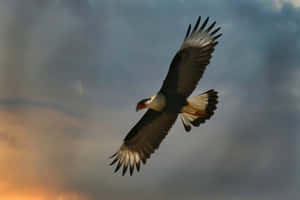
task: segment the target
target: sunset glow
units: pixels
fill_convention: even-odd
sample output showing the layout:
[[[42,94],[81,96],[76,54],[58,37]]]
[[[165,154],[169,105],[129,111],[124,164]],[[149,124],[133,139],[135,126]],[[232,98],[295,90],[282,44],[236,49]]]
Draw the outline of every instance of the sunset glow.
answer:
[[[46,127],[54,123],[57,125],[52,131],[59,131],[63,122],[64,127],[73,126],[80,128],[80,124],[79,121],[68,117],[58,112],[52,111],[48,109],[33,109],[35,108],[9,111],[2,106],[0,106],[0,121],[1,127],[0,134],[0,162],[2,163],[0,166],[0,199],[9,200],[86,200],[87,198],[77,192],[65,191],[59,188],[61,180],[54,170],[48,169],[44,169],[40,167],[43,157],[40,158],[39,151],[43,150],[40,145],[36,145],[39,139],[38,133],[46,131]],[[42,115],[55,119],[48,123],[41,118],[31,121],[28,117],[26,121],[23,114],[30,116],[31,112],[39,113]],[[35,123],[41,124],[44,123],[44,125],[40,126],[35,125]],[[48,175],[44,173],[49,173]]]
[[[14,192],[5,192],[1,194],[0,195],[0,199],[9,200],[87,200],[87,198],[81,195],[76,193],[58,194],[54,194],[50,192],[46,191],[32,191],[28,192],[20,191],[16,191]],[[0,191],[1,193],[1,188]]]
[[[216,0],[142,0],[0,0],[0,200],[223,200],[299,200],[300,176],[300,122],[300,0],[256,0],[252,1]],[[179,49],[184,55],[175,58],[182,63],[186,58],[195,59],[188,50],[183,51],[182,46],[189,24],[194,27],[198,15],[202,17],[199,25],[205,22],[205,17],[210,17],[207,26],[215,21],[222,34],[206,69],[192,70],[191,79],[202,70],[204,74],[190,98],[212,89],[219,91],[217,108],[210,120],[186,133],[179,117],[149,161],[131,176],[120,173],[114,173],[109,157],[119,150],[126,136],[147,111],[135,112],[138,101],[158,92],[170,68],[170,64]],[[155,140],[151,130],[139,138],[146,144],[144,150],[149,152],[147,140]],[[171,79],[181,82],[188,73],[175,69],[177,75]],[[166,88],[181,91],[180,83]],[[196,41],[204,44],[210,33],[199,34],[206,39]],[[206,56],[202,57],[187,65],[198,65]],[[133,132],[142,127],[138,126]]]

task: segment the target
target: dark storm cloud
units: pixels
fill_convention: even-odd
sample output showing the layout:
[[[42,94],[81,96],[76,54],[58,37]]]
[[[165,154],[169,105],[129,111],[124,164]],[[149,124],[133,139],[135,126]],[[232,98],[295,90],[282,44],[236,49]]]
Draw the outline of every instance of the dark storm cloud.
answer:
[[[88,1],[39,1],[31,0],[26,2],[10,1],[1,5],[3,9],[7,8],[10,12],[2,12],[2,17],[1,21],[2,27],[1,37],[2,43],[1,49],[2,53],[1,66],[1,85],[2,97],[10,96],[31,99],[29,98],[56,102],[76,111],[80,113],[87,111],[94,91],[90,88],[99,88],[98,74],[100,74],[98,58],[101,54],[103,33],[102,28],[102,20],[104,20],[104,11],[100,9],[94,12],[90,8]],[[84,89],[89,87],[89,91]]]
[[[235,1],[183,2],[162,3],[157,1],[152,1],[148,4],[136,2],[132,3],[124,3],[118,2],[110,4],[114,18],[122,27],[113,26],[110,38],[119,45],[112,49],[117,51],[116,55],[124,56],[120,63],[116,63],[108,70],[112,73],[120,74],[131,78],[118,80],[120,86],[111,88],[137,91],[148,95],[149,89],[146,85],[160,86],[161,80],[157,80],[157,72],[163,77],[167,70],[168,63],[172,57],[180,43],[174,45],[174,41],[181,41],[188,23],[194,23],[194,18],[198,15],[211,15],[222,26],[224,34],[213,58],[212,62],[200,84],[207,86],[211,84],[219,89],[221,94],[219,108],[215,118],[206,126],[217,126],[206,131],[211,134],[223,134],[214,140],[227,139],[225,144],[207,147],[207,151],[199,156],[199,151],[194,151],[185,165],[183,159],[179,163],[168,159],[167,149],[175,148],[170,143],[174,142],[170,135],[161,147],[160,164],[154,171],[161,175],[159,189],[150,188],[143,196],[147,196],[151,191],[157,192],[157,199],[162,199],[166,196],[180,199],[194,197],[215,197],[230,198],[236,196],[243,198],[248,196],[258,199],[262,199],[271,197],[280,199],[286,193],[295,189],[296,150],[297,138],[296,139],[297,102],[291,94],[290,88],[294,87],[290,81],[299,63],[297,53],[299,49],[299,31],[298,27],[300,12],[290,4],[285,3],[281,10],[272,5],[272,1],[260,2],[262,1],[240,2]],[[214,159],[205,157],[214,156],[214,151],[218,151],[222,156]],[[167,171],[159,172],[163,163],[170,167]],[[131,188],[126,196],[130,199],[135,190]],[[120,35],[120,27],[126,36],[127,42]],[[182,148],[190,147],[187,140]],[[173,162],[178,165],[167,165],[168,162]],[[135,87],[134,82],[143,82]],[[133,86],[129,88],[122,86],[128,84]],[[107,193],[112,197],[119,196]],[[134,44],[134,48],[126,49]],[[199,146],[204,144],[199,140]],[[181,190],[174,190],[175,186]],[[229,110],[226,106],[232,106]],[[194,136],[201,140],[200,136]]]
[[[2,1],[0,7],[1,12],[0,51],[1,60],[0,65],[0,115],[1,126],[0,133],[1,162],[6,163],[1,166],[0,181],[1,198],[9,199],[15,196],[19,199],[26,198],[26,194],[22,195],[27,190],[32,191],[33,195],[27,198],[35,198],[39,196],[44,199],[82,199],[79,191],[73,191],[70,186],[74,177],[71,165],[74,161],[74,156],[82,144],[77,141],[85,133],[84,139],[88,141],[88,128],[83,125],[84,120],[77,118],[84,113],[88,113],[90,100],[86,97],[91,95],[84,90],[91,85],[96,85],[97,72],[89,67],[92,62],[91,55],[96,55],[94,48],[100,49],[98,45],[102,38],[101,25],[94,28],[95,23],[101,23],[103,13],[89,13],[88,5],[83,11],[82,7],[87,1],[62,2],[58,1],[16,1]],[[44,194],[40,195],[34,192],[40,188],[45,190]],[[16,171],[14,168],[20,168],[22,165],[22,169]],[[70,166],[66,166],[68,162]]]
[[[296,129],[299,111],[296,100],[292,95],[290,89],[294,87],[290,81],[298,68],[299,71],[299,53],[300,10],[295,8],[290,4],[284,4],[282,10],[273,10],[264,7],[259,3],[250,2],[246,3],[227,2],[232,5],[232,13],[235,18],[232,22],[235,33],[232,37],[238,38],[243,37],[230,54],[236,55],[232,63],[232,76],[238,75],[243,77],[230,81],[241,89],[231,97],[239,96],[243,97],[239,103],[239,107],[234,110],[232,127],[224,131],[231,136],[231,141],[224,151],[223,158],[208,170],[188,170],[180,174],[190,180],[196,180],[184,185],[183,193],[178,191],[178,195],[199,194],[213,194],[221,192],[230,195],[241,195],[239,196],[255,195],[255,198],[269,195],[285,193],[295,186],[295,177],[297,162],[296,147],[298,143]],[[176,186],[184,180],[172,174],[165,184],[175,183]],[[220,106],[225,106],[226,101],[231,99],[220,100]],[[245,62],[244,55],[251,58],[250,62]],[[253,51],[259,52],[259,55],[253,57]],[[183,165],[181,169],[189,169],[189,166]],[[222,116],[226,113],[218,113]],[[236,66],[237,62],[242,65]],[[258,64],[253,67],[253,63]],[[198,163],[188,163],[193,165]],[[249,70],[249,67],[255,68]]]

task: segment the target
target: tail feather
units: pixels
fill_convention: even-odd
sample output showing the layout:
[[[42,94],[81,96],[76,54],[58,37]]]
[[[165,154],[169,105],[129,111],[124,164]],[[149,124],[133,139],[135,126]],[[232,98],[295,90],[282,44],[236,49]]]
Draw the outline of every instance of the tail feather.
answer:
[[[216,109],[216,105],[218,102],[218,96],[216,91],[214,90],[210,90],[206,92],[199,95],[198,96],[187,99],[188,105],[184,107],[183,106],[182,112],[180,115],[180,117],[183,123],[184,127],[187,132],[191,130],[191,125],[197,127],[201,124],[212,117]]]

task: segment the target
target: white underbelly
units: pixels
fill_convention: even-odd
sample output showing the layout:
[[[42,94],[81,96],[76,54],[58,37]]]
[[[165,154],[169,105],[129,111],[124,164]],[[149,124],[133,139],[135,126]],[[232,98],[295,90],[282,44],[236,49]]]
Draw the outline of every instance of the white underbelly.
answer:
[[[154,95],[151,99],[151,101],[149,105],[147,106],[150,108],[157,111],[162,111],[166,105],[166,101],[165,96],[161,93]]]

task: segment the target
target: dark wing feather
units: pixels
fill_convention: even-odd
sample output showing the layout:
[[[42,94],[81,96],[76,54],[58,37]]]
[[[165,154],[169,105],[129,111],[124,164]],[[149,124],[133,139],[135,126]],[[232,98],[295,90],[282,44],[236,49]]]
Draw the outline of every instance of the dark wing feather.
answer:
[[[209,64],[214,48],[217,43],[215,40],[223,34],[214,35],[221,29],[219,27],[210,32],[213,28],[215,26],[215,22],[213,23],[206,29],[205,28],[208,22],[209,17],[203,23],[198,32],[197,30],[200,23],[200,17],[199,17],[193,30],[189,36],[190,30],[190,25],[189,27],[184,41],[180,49],[176,54],[171,63],[168,73],[160,91],[166,94],[171,93],[175,93],[187,97],[192,93],[203,74],[207,65]]]
[[[145,164],[147,159],[151,157],[150,156],[159,146],[162,141],[168,133],[169,130],[172,126],[176,120],[178,113],[159,112],[149,109],[140,120],[130,131],[125,138],[123,143],[118,152],[114,154],[111,158],[114,159],[111,164],[112,165],[119,161],[115,170],[115,172],[119,170],[123,164],[123,175],[126,173],[128,166],[130,170],[130,175],[132,175],[134,170],[135,165],[139,172],[140,166],[140,160]]]

